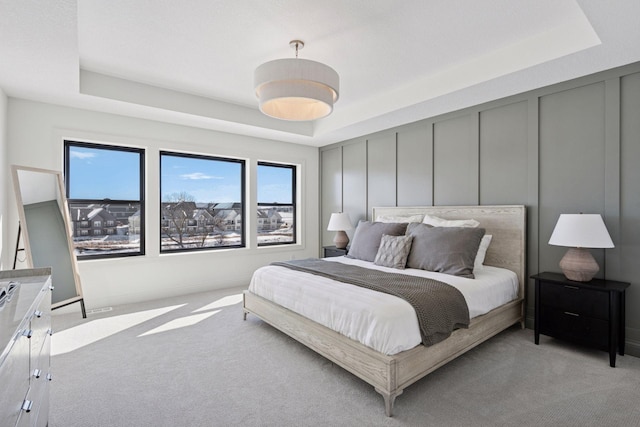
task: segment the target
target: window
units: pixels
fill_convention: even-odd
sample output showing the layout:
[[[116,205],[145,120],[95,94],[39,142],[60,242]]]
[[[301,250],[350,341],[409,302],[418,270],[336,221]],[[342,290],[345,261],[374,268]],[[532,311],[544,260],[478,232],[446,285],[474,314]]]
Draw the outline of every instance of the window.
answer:
[[[161,197],[160,216],[161,252],[241,247],[245,247],[245,234],[241,219],[244,214],[245,184],[245,162],[240,160],[197,155],[160,152]]]
[[[296,167],[292,165],[287,165],[259,162],[257,169],[257,198],[258,206],[257,237],[259,246],[286,244],[296,243],[296,185]]]
[[[136,255],[144,255],[144,150],[139,149],[70,141],[65,141],[64,146],[65,178],[66,196],[68,200],[75,250],[79,259],[97,258]],[[101,228],[104,222],[113,226],[111,230]]]

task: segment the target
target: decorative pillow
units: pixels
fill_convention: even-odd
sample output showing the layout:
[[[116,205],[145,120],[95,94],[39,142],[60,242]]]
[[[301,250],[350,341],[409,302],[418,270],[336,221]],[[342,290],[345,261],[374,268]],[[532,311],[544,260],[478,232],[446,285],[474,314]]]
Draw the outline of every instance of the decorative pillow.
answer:
[[[415,215],[404,216],[386,215],[378,215],[375,222],[394,223],[410,223],[415,222],[419,223],[423,221],[423,214],[417,214]]]
[[[374,261],[376,265],[400,269],[404,269],[406,265],[407,260],[411,247],[413,237],[405,235],[403,236],[399,236],[383,235],[381,239],[381,243]]]
[[[426,214],[421,222],[436,227],[469,227],[474,228],[479,226],[479,222],[473,219],[457,220],[447,220],[438,217]]]
[[[364,221],[360,220],[357,226],[348,252],[347,257],[367,261],[373,262],[377,254],[380,245],[381,239],[384,234],[397,236],[404,235],[407,227],[407,223],[385,223]]]
[[[474,265],[474,274],[482,269],[487,250],[490,244],[492,239],[492,235],[485,234],[482,238],[475,258]]]
[[[412,223],[407,226],[407,235],[413,236],[413,242],[407,262],[407,267],[420,269],[470,278],[474,278],[473,271],[475,258],[482,238],[485,233],[485,228],[453,227],[433,227],[429,225]]]

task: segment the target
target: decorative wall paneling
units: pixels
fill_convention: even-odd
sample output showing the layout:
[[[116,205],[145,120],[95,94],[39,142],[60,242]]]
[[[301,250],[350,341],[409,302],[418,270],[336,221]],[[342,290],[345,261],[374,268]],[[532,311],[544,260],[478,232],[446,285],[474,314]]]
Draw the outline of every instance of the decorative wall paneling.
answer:
[[[364,139],[353,144],[343,146],[343,156],[344,172],[343,176],[344,190],[345,197],[343,199],[343,211],[348,213],[354,227],[356,226],[359,220],[367,218],[367,196],[368,192],[367,187],[367,144]]]
[[[640,62],[626,66],[450,113],[321,148],[322,154],[342,148],[342,209],[350,214],[355,226],[358,219],[369,218],[372,206],[391,205],[400,206],[500,204],[526,204],[528,211],[528,274],[559,270],[558,263],[566,249],[548,245],[548,240],[560,213],[602,213],[616,248],[591,250],[602,268],[597,277],[632,282],[627,294],[627,352],[640,356],[640,311],[631,308],[640,306],[640,171],[636,165],[640,162]],[[329,222],[327,204],[333,207],[337,190],[322,187],[323,225]],[[533,325],[533,286],[531,282],[527,292],[527,324]],[[322,165],[321,173],[335,174],[335,167]],[[330,244],[334,236],[326,234],[322,244]]]
[[[334,147],[333,149],[322,151],[320,158],[322,171],[320,180],[322,192],[321,215],[321,242],[325,245],[333,244],[332,240],[335,236],[335,232],[326,231],[331,213],[342,211],[343,178],[342,161],[342,147]]]
[[[626,293],[626,306],[627,344],[632,342],[635,349],[640,349],[640,281],[640,169],[638,165],[640,161],[640,72],[623,76],[620,80],[620,114],[619,118],[620,126],[620,189],[618,193],[620,197],[620,233],[616,236],[612,236],[617,248],[616,254],[620,268],[619,275],[610,278],[631,282],[631,286]],[[613,263],[607,256],[607,277],[609,272],[609,266]],[[640,356],[640,351],[634,353]]]
[[[478,115],[475,111],[470,114],[434,122],[433,128],[433,151],[434,165],[433,170],[434,192],[433,197],[434,205],[477,205],[479,201],[479,189],[478,174],[479,168],[478,149]]]
[[[540,155],[539,178],[540,183],[539,196],[539,220],[540,228],[538,237],[541,242],[548,242],[560,213],[599,213],[604,215],[605,152],[604,131],[605,127],[604,104],[604,91],[605,85],[601,82],[558,92],[540,97],[539,112],[539,149]],[[558,262],[566,252],[566,248],[541,244],[539,271],[558,271]],[[601,267],[604,261],[604,249],[594,250],[592,252]]]
[[[528,204],[526,197],[528,189],[527,121],[528,105],[527,100],[516,103],[485,110],[480,112],[480,151],[479,168],[480,180],[479,197],[481,205],[521,204]]]
[[[396,157],[397,183],[396,190],[397,206],[429,206],[433,204],[433,136],[431,126],[423,122],[404,126],[398,129],[396,134],[397,150]]]
[[[397,149],[396,144],[396,132],[382,132],[373,136],[367,140],[367,214],[375,206],[396,206],[397,202],[397,198],[396,191],[397,187],[396,156]]]

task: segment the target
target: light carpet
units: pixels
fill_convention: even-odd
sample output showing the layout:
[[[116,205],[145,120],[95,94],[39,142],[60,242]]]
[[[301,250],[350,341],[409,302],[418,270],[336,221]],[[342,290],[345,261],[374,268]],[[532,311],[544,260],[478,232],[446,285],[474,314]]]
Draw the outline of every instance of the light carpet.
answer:
[[[130,426],[414,426],[640,426],[640,358],[618,356],[617,368],[609,368],[607,353],[570,345],[544,336],[537,347],[533,342],[533,331],[512,327],[410,386],[396,399],[393,418],[385,417],[383,398],[369,385],[251,315],[243,322],[239,296],[241,289],[228,289],[114,308],[110,311],[91,313],[83,320],[78,312],[53,315],[51,405],[49,426],[55,427]]]

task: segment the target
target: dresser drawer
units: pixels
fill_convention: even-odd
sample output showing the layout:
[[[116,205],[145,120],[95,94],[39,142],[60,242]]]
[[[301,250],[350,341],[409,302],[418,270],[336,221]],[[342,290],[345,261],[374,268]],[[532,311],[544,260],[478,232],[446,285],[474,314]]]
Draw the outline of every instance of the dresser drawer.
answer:
[[[30,370],[31,380],[32,383],[48,382],[48,376],[51,370],[50,358],[51,336],[48,336],[44,343],[40,352],[37,356],[32,354]]]
[[[609,318],[609,293],[591,289],[583,288],[576,286],[542,282],[540,285],[540,303],[547,306],[552,307],[573,313],[605,320]]]
[[[551,336],[597,347],[606,350],[609,344],[609,321],[577,314],[542,305],[540,308],[540,333]]]
[[[18,335],[8,348],[10,350],[4,359],[0,361],[0,426],[14,426],[21,412],[22,405],[25,399],[29,383],[30,345],[28,338]]]
[[[43,307],[38,307],[31,316],[30,326],[32,335],[31,336],[31,342],[32,354],[39,354],[46,340],[50,337],[51,331],[51,324],[50,311]]]

